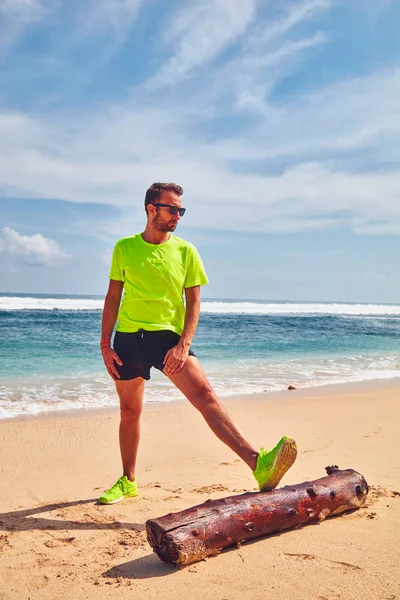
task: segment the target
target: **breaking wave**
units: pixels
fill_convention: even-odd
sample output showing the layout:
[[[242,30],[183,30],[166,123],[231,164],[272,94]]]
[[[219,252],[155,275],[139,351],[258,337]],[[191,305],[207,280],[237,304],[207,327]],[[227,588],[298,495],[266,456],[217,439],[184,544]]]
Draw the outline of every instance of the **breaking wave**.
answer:
[[[361,316],[400,316],[400,305],[382,304],[344,303],[292,302],[268,302],[246,301],[217,301],[203,300],[201,307],[202,313],[217,314],[244,314],[275,315],[338,315]],[[0,296],[0,310],[5,311],[39,310],[80,311],[101,311],[105,300],[100,297],[81,297],[77,298],[65,297],[4,296]]]

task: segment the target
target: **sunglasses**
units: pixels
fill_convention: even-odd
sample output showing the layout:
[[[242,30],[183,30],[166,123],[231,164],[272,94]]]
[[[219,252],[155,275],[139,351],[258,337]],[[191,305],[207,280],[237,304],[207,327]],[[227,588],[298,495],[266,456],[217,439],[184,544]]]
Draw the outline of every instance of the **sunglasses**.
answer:
[[[181,217],[185,214],[186,210],[185,208],[180,208],[172,205],[160,203],[152,203],[153,206],[160,207],[165,207],[169,208],[169,211],[170,215],[176,215],[178,212]]]

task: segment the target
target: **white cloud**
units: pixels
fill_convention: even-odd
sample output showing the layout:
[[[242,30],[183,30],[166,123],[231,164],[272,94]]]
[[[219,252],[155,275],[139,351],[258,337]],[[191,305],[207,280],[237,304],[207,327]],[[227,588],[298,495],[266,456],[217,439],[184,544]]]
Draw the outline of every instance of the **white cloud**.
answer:
[[[400,218],[391,223],[387,222],[382,224],[378,222],[371,224],[356,226],[354,229],[355,233],[365,235],[400,235]]]
[[[7,19],[11,21],[16,21],[24,23],[28,23],[41,18],[47,4],[46,0],[0,0],[0,14],[3,19]]]
[[[67,256],[55,241],[38,234],[31,236],[22,236],[16,231],[8,227],[3,227],[0,231],[0,257],[5,258],[10,265],[19,264],[30,266],[49,266],[60,262],[67,258]]]
[[[0,0],[0,57],[13,45],[17,43],[27,28],[33,24],[40,22],[44,17],[52,4],[52,0]]]
[[[277,109],[272,109],[267,99],[269,94],[280,77],[283,71],[287,71],[291,63],[298,61],[304,51],[325,42],[327,37],[318,31],[314,36],[296,41],[280,44],[276,47],[266,48],[262,47],[254,48],[252,52],[244,55],[230,64],[225,75],[229,80],[236,98],[236,106],[240,111],[251,112],[270,118],[272,112],[278,113]]]
[[[400,226],[400,174],[398,169],[378,168],[379,161],[389,159],[400,162],[400,118],[396,101],[400,93],[400,71],[393,70],[355,79],[298,99],[294,105],[283,108],[284,116],[221,142],[209,143],[192,138],[190,124],[197,117],[183,106],[152,109],[128,104],[87,114],[72,122],[54,120],[42,122],[31,118],[8,114],[0,118],[0,182],[9,189],[29,190],[29,195],[63,198],[76,201],[102,202],[131,207],[135,197],[139,211],[146,186],[156,179],[175,180],[185,186],[190,210],[185,221],[209,228],[272,231],[312,230],[344,225],[359,233],[396,233]],[[374,167],[358,172],[353,167],[348,152],[355,150],[357,154],[365,150]],[[287,157],[291,158],[286,168],[275,174],[267,173],[269,161]]]
[[[400,92],[400,68],[393,68],[354,78],[330,85],[307,94],[299,94],[284,104],[272,107],[266,102],[264,107],[266,116],[264,122],[258,123],[256,128],[248,129],[244,134],[218,143],[218,151],[225,159],[255,161],[290,157],[292,162],[326,161],[331,158],[339,159],[341,153],[367,150],[372,161],[377,165],[383,160],[400,161],[400,114],[398,110],[398,99]],[[350,157],[346,155],[347,162],[350,167]]]
[[[262,35],[254,39],[258,46],[261,41],[265,42],[281,36],[294,28],[298,25],[313,18],[321,13],[330,9],[333,4],[333,0],[307,0],[301,3],[296,1],[287,5],[283,4],[284,15],[279,19],[273,20],[264,27]]]
[[[192,3],[177,12],[165,27],[166,42],[174,47],[174,52],[172,56],[164,65],[159,73],[150,81],[150,85],[172,85],[187,77],[194,69],[213,59],[246,30],[255,15],[256,5],[256,0],[206,0],[198,3]]]
[[[345,226],[358,233],[397,233],[400,229],[400,135],[400,114],[398,108],[400,93],[400,69],[395,67],[348,79],[302,94],[298,92],[284,101],[271,100],[271,88],[294,69],[297,61],[326,39],[324,33],[311,31],[306,38],[294,35],[297,24],[310,22],[333,3],[320,0],[285,4],[286,12],[274,21],[254,18],[255,3],[220,1],[185,5],[171,30],[166,24],[167,39],[175,48],[175,54],[162,72],[164,77],[176,57],[181,57],[184,64],[171,70],[169,77],[182,77],[195,72],[195,67],[212,58],[233,40],[241,40],[234,57],[222,67],[212,67],[204,92],[200,82],[188,95],[180,97],[180,89],[148,92],[145,97],[136,89],[134,99],[101,107],[93,105],[69,114],[43,114],[37,117],[8,111],[0,115],[0,184],[8,195],[54,197],[79,202],[103,202],[141,211],[145,188],[154,180],[175,180],[184,186],[189,210],[184,222],[208,228],[233,230],[284,231],[317,230]],[[238,115],[253,118],[235,131],[218,132],[219,119],[231,119],[232,128]],[[211,130],[216,122],[216,136],[203,135],[202,128]],[[199,40],[197,57],[193,49]],[[224,26],[215,33],[224,17]]]
[[[230,94],[232,104],[238,112],[258,114],[268,118],[269,122],[273,121],[278,114],[276,106],[272,107],[268,99],[276,84],[296,70],[301,63],[311,53],[311,49],[328,41],[328,35],[316,27],[319,23],[316,18],[335,4],[332,0],[307,0],[301,3],[296,2],[270,3],[263,7],[264,14],[259,13],[246,30],[246,34],[240,37],[232,58],[226,62],[213,73],[213,99],[215,103]],[[307,34],[297,26],[308,24]],[[208,90],[210,86],[209,81],[205,81]]]
[[[176,180],[184,186],[188,199],[188,222],[204,227],[236,230],[293,231],[322,229],[334,225],[346,225],[358,231],[372,227],[374,222],[385,223],[393,229],[395,223],[400,224],[400,173],[382,171],[367,173],[348,172],[339,168],[332,162],[295,165],[276,175],[243,172],[232,170],[220,148],[196,145],[188,140],[173,146],[169,145],[169,129],[159,130],[158,136],[146,137],[147,126],[153,120],[154,129],[161,123],[143,111],[141,129],[138,122],[139,115],[129,118],[128,112],[111,120],[97,116],[74,144],[70,142],[68,154],[38,151],[19,151],[13,158],[4,154],[1,161],[0,176],[3,182],[33,190],[37,195],[85,201],[105,202],[127,207],[134,203],[140,211],[145,188],[154,180]],[[17,178],[16,166],[19,161],[25,166]],[[133,131],[136,138],[136,144],[132,145]]]
[[[111,27],[117,34],[121,35],[126,33],[135,21],[138,15],[142,0],[92,0],[86,7],[85,13],[80,12],[79,17],[82,33],[86,34],[103,33],[105,28]]]
[[[360,273],[358,276],[359,278],[364,279],[371,280],[379,282],[388,281],[394,281],[395,279],[394,277],[385,273],[373,271],[365,271],[367,272]]]

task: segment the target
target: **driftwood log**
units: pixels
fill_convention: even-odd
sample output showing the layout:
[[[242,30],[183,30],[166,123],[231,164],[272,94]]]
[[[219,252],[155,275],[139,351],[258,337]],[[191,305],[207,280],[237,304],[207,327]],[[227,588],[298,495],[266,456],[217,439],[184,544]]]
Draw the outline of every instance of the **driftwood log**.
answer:
[[[368,491],[368,485],[363,476],[352,469],[340,470],[335,466],[325,468],[329,475],[313,481],[284,487],[267,492],[252,492],[215,500],[208,500],[204,503],[177,513],[173,513],[146,521],[147,538],[153,549],[163,561],[182,566],[201,560],[209,556],[218,554],[222,549],[245,541],[299,526],[315,521],[322,521],[327,517],[359,508],[363,504]]]

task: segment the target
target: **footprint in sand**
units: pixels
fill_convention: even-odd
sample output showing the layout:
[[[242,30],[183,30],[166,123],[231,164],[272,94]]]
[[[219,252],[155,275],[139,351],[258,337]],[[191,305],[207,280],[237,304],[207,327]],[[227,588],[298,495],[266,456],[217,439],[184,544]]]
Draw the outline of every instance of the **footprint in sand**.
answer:
[[[0,535],[0,552],[1,552],[6,549],[5,548],[10,546],[9,537],[8,535]]]
[[[378,502],[380,498],[400,498],[400,492],[381,487],[382,486],[370,486],[368,495],[366,499],[365,506],[370,506]]]
[[[28,582],[29,589],[34,590],[38,590],[42,589],[48,585],[50,580],[50,577],[46,575],[36,574],[32,574],[29,578]]]
[[[152,482],[148,484],[141,484],[140,487],[143,488],[160,488],[162,487],[160,483],[158,482]]]
[[[68,537],[66,538],[58,538],[50,540],[48,540],[43,544],[47,547],[52,548],[66,546],[73,543],[76,539],[76,537]]]
[[[215,492],[222,492],[229,491],[228,488],[220,484],[216,484],[208,486],[204,486],[197,488],[192,489],[191,491],[195,493],[203,494]]]
[[[127,546],[134,549],[139,548],[147,547],[147,536],[146,531],[123,531],[118,537],[118,544],[122,546]]]
[[[181,494],[183,491],[183,489],[179,487],[174,487],[176,488],[165,488],[165,490],[173,494]]]
[[[301,452],[301,454],[304,454],[318,452],[322,451],[330,447],[332,443],[331,441],[326,444],[327,445],[322,446],[312,449],[306,449]]]
[[[281,555],[288,559],[303,560],[308,560],[315,561],[320,564],[328,567],[328,568],[340,570],[343,572],[346,572],[350,570],[362,570],[362,568],[357,565],[345,562],[331,560],[311,554],[300,554],[288,553],[284,553]]]

